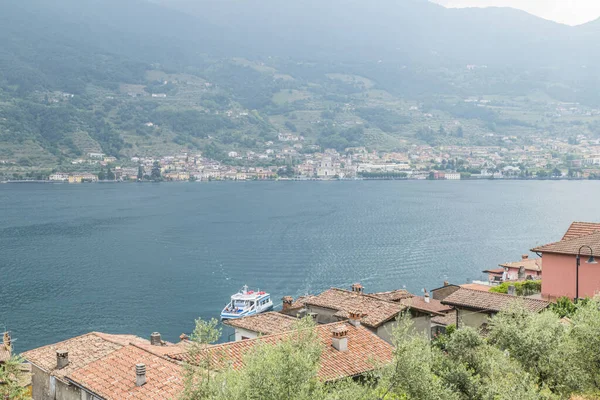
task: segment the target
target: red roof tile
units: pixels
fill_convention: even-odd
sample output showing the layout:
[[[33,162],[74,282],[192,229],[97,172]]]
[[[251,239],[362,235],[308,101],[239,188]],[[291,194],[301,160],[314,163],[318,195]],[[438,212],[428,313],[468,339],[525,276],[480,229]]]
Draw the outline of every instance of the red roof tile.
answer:
[[[183,368],[175,362],[151,353],[134,345],[128,345],[117,350],[104,357],[92,362],[68,375],[67,379],[108,400],[137,399],[145,400],[162,399],[177,399],[183,391]],[[145,364],[146,370],[146,383],[140,387],[136,386],[136,364]]]
[[[542,258],[536,258],[534,259],[523,259],[520,261],[503,263],[498,266],[504,267],[513,268],[520,268],[522,265],[526,270],[533,271],[542,271]]]
[[[55,344],[49,345],[28,351],[22,354],[25,359],[60,379],[82,367],[103,357],[131,342],[144,342],[148,343],[148,341],[133,335],[113,335],[95,332],[87,334],[66,340]],[[56,350],[64,350],[68,351],[69,364],[65,367],[61,369],[57,369],[57,359]]]
[[[393,359],[392,346],[363,326],[355,327],[344,322],[331,323],[315,327],[319,341],[323,346],[318,377],[324,381],[331,381],[363,374],[374,369],[376,364],[389,362]],[[291,339],[295,331],[280,334],[263,336],[259,338],[227,343],[209,347],[205,351],[209,351],[215,365],[226,365],[230,363],[234,369],[242,368],[245,354],[257,344],[262,343],[274,345],[283,340]],[[332,347],[332,330],[344,325],[348,330],[348,351],[342,352]],[[189,354],[173,356],[177,359],[192,362]]]
[[[393,291],[383,292],[371,293],[370,295],[378,298],[382,300],[397,302],[409,298],[414,297],[414,295],[404,289],[399,289]]]
[[[590,234],[596,231],[600,231],[600,223],[580,222],[573,222],[568,229],[564,236],[563,236],[562,240],[570,239]]]
[[[431,313],[435,315],[443,315],[453,308],[443,304],[442,305],[441,301],[431,298],[430,298],[428,304],[425,300],[424,297],[417,296],[401,300],[401,304],[405,305],[410,308],[420,311]]]
[[[364,316],[360,321],[365,325],[375,328],[390,320],[395,318],[399,313],[408,307],[399,303],[382,300],[372,295],[367,295],[336,288],[332,288],[322,293],[306,300],[305,304],[309,306],[316,306],[338,311],[346,314],[355,311],[360,313]]]
[[[266,335],[270,334],[281,333],[292,330],[298,319],[278,312],[269,312],[236,319],[227,320],[223,322],[235,328],[240,328]]]
[[[600,255],[600,231],[586,235],[574,237],[569,239],[565,239],[559,242],[552,243],[536,247],[530,251],[541,253],[552,253],[572,255],[577,255],[580,248],[581,248],[581,255],[590,255],[590,250],[586,247],[581,246],[587,246],[591,247],[595,255]]]
[[[445,304],[457,307],[464,307],[477,310],[496,312],[502,311],[512,303],[519,300],[527,310],[534,312],[540,312],[549,306],[550,302],[524,297],[517,297],[505,294],[485,292],[476,290],[461,288],[441,301]]]
[[[459,286],[466,289],[479,290],[477,291],[489,292],[492,286],[475,283],[471,283],[469,284],[464,284]]]

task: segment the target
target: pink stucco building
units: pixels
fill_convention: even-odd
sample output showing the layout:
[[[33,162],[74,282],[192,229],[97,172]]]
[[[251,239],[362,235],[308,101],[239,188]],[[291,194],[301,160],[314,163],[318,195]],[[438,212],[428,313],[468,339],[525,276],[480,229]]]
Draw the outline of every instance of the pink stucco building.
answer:
[[[499,265],[501,268],[486,270],[482,272],[488,273],[488,279],[491,285],[498,284],[507,281],[517,281],[529,279],[530,280],[539,280],[542,276],[542,258],[529,258],[529,255],[522,255],[521,260],[514,262],[507,262]]]
[[[590,254],[590,247],[595,257],[600,257],[600,223],[574,222],[561,241],[537,247],[531,250],[542,255],[544,269],[542,283],[542,297],[552,299],[564,296],[571,298],[576,298],[576,258],[579,251],[581,251],[579,274],[579,298],[590,297],[600,292],[600,264],[587,264]]]

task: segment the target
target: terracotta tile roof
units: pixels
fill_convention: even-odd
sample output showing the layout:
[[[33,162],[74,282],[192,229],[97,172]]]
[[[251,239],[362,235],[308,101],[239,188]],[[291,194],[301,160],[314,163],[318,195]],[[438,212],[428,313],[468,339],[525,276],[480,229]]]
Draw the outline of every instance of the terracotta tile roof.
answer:
[[[466,289],[479,290],[477,291],[489,292],[492,286],[475,283],[471,283],[469,284],[464,284],[459,286]]]
[[[533,271],[542,271],[542,258],[537,258],[533,259],[522,259],[521,261],[513,262],[509,262],[498,265],[502,267],[515,268],[520,268],[522,265],[526,270]]]
[[[441,303],[451,305],[457,307],[463,307],[485,311],[498,312],[506,308],[510,304],[515,301],[520,301],[527,310],[534,312],[540,312],[549,306],[550,302],[524,297],[517,297],[505,294],[485,292],[471,289],[461,288],[447,297]]]
[[[445,326],[451,325],[452,324],[456,324],[456,310],[453,310],[441,316],[436,316],[431,319],[431,323],[434,324]]]
[[[592,249],[595,255],[600,255],[600,231],[583,236],[580,236],[541,246],[532,249],[533,252],[546,253],[553,253],[562,254],[577,255],[578,251],[582,246],[590,246]],[[590,252],[588,248],[584,247],[581,251],[582,255],[590,256]]]
[[[89,364],[132,342],[144,342],[148,343],[148,341],[133,335],[114,335],[95,332],[87,334],[66,340],[55,344],[49,345],[28,351],[22,354],[25,359],[60,379]],[[60,370],[56,368],[57,359],[56,350],[68,350],[69,364]]]
[[[301,296],[296,299],[290,306],[289,308],[285,310],[281,310],[280,313],[294,317],[298,314],[299,311],[305,308],[305,301],[313,297],[315,297],[311,295],[304,295],[306,296]]]
[[[161,356],[165,356],[169,354],[174,354],[183,353],[187,352],[191,345],[191,341],[181,341],[175,344],[169,343],[168,342],[164,345],[160,346],[153,345],[149,343],[139,343],[135,342],[136,346],[149,352]]]
[[[294,324],[298,322],[298,319],[278,312],[268,312],[246,317],[224,321],[225,324],[236,328],[240,328],[266,335],[286,332],[293,329]]]
[[[504,273],[504,268],[498,268],[494,269],[490,269],[482,271],[482,272],[487,273],[496,274],[500,274],[500,275]]]
[[[378,298],[383,300],[396,302],[405,299],[413,297],[414,295],[404,289],[399,289],[393,291],[383,292],[371,293],[370,295]]]
[[[600,230],[600,223],[580,222],[573,222],[570,226],[565,234],[562,239],[563,240],[570,239],[590,234]]]
[[[331,381],[363,374],[374,369],[377,364],[390,362],[393,357],[392,346],[363,326],[356,327],[343,322],[315,326],[319,340],[323,346],[318,377],[324,381]],[[243,356],[257,344],[262,343],[273,345],[283,340],[292,338],[296,331],[292,331],[281,334],[264,336],[259,338],[227,343],[210,347],[206,349],[210,354],[215,365],[230,365],[236,369],[243,368]],[[342,352],[332,348],[332,331],[341,326],[345,326],[348,330],[348,351]],[[188,354],[173,357],[177,359],[192,362]]]
[[[432,313],[436,315],[442,315],[452,309],[450,307],[443,304],[438,300],[430,298],[429,303],[425,302],[424,297],[414,296],[414,297],[401,300],[401,304],[408,306],[408,307],[416,310],[421,311]]]
[[[316,306],[338,311],[345,315],[349,312],[355,311],[361,313],[364,317],[360,320],[364,325],[375,328],[390,320],[395,318],[399,313],[407,308],[406,306],[401,304],[382,300],[371,295],[362,294],[341,289],[336,288],[332,288],[324,292],[305,301],[305,304],[309,306]]]
[[[107,400],[138,399],[148,400],[153,399],[178,399],[183,390],[183,367],[175,362],[151,353],[135,345],[128,345],[117,350],[104,357],[92,362],[68,375],[67,379],[83,387]],[[140,387],[136,386],[136,364],[146,364],[146,383]]]

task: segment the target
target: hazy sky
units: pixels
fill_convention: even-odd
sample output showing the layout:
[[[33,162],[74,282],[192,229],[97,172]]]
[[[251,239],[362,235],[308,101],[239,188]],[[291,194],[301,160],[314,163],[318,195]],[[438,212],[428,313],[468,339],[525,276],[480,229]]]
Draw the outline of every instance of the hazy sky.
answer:
[[[493,6],[518,8],[540,17],[571,25],[576,25],[591,21],[600,17],[600,0],[430,0],[436,3],[449,7],[482,7]]]

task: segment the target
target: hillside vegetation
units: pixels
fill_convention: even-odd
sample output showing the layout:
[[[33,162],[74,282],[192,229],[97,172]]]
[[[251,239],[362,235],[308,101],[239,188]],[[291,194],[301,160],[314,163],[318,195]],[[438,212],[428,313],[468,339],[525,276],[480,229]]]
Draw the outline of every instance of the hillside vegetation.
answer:
[[[281,132],[304,136],[306,143],[341,150],[358,145],[386,151],[401,150],[414,143],[470,145],[497,144],[497,135],[516,136],[516,144],[526,144],[529,136],[568,137],[584,134],[596,136],[600,133],[598,77],[597,22],[574,28],[552,23],[511,9],[450,10],[419,0],[369,2],[332,0],[326,2],[311,0],[290,4],[267,0],[252,3],[240,0],[165,1],[162,5],[141,0],[59,0],[55,1],[25,0],[0,3],[0,138],[0,167],[25,170],[56,169],[89,152],[101,152],[120,159],[171,154],[181,151],[202,152],[220,160],[228,150],[261,150]],[[576,114],[557,113],[557,107],[580,102]]]

